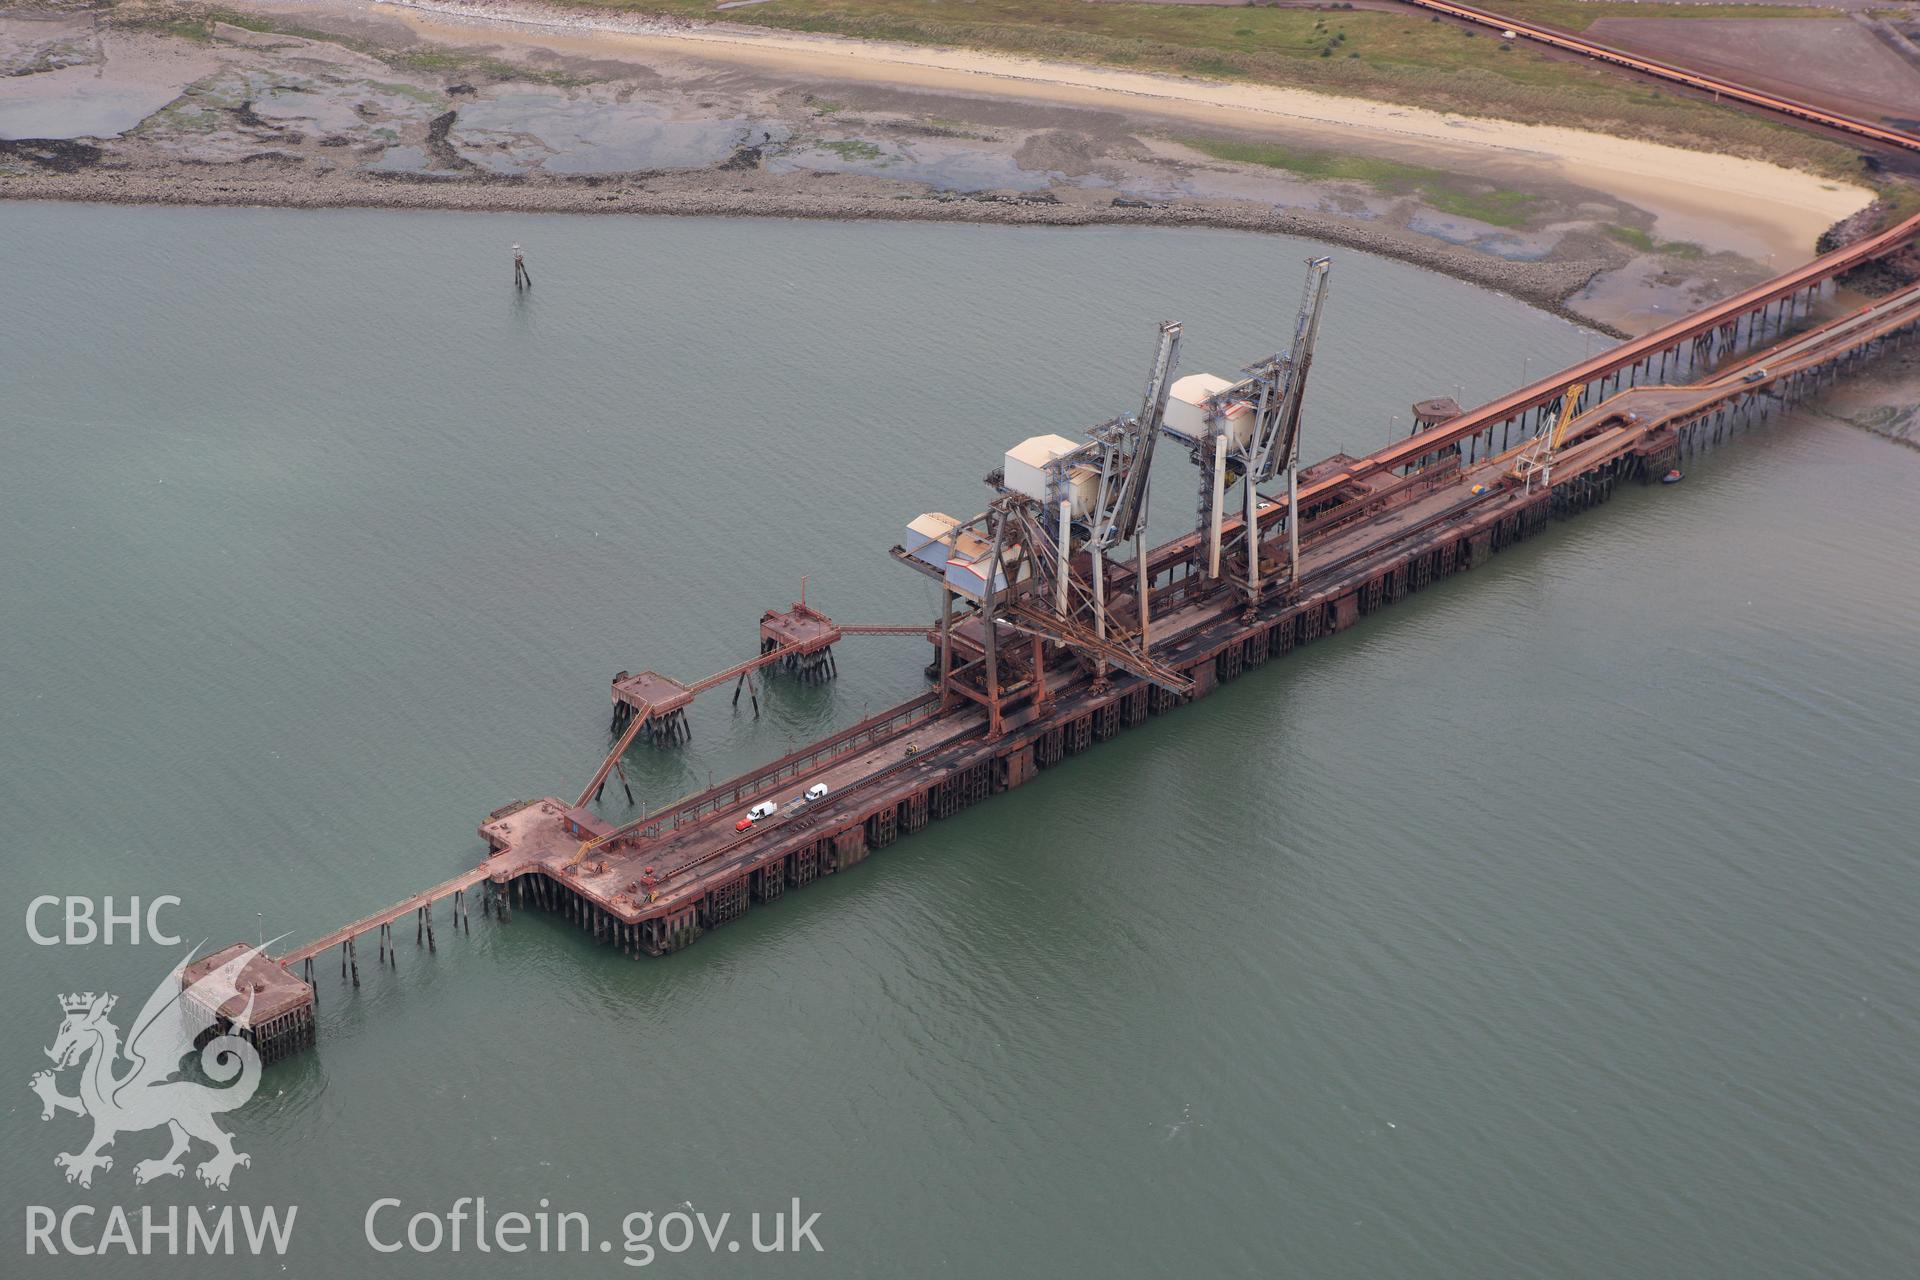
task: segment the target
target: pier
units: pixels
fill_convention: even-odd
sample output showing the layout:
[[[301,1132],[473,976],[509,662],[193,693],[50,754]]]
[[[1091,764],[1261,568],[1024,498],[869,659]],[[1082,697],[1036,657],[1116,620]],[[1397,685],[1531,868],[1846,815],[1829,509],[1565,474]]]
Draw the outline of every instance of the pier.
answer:
[[[254,959],[242,974],[252,1009],[241,1027],[272,1061],[313,1045],[319,988],[337,959],[346,991],[361,984],[360,963],[396,968],[399,937],[411,924],[415,947],[436,948],[435,906],[455,931],[471,931],[471,905],[504,925],[518,908],[555,912],[631,957],[667,955],[819,878],[849,870],[905,835],[1024,783],[1116,735],[1209,695],[1247,671],[1339,631],[1608,499],[1620,483],[1678,479],[1683,460],[1920,331],[1920,284],[1841,313],[1827,302],[1840,275],[1914,244],[1919,216],[1468,412],[1444,401],[1422,402],[1409,435],[1365,456],[1300,463],[1301,409],[1330,268],[1313,259],[1290,346],[1231,379],[1175,374],[1180,325],[1161,324],[1141,410],[1070,437],[1040,435],[1009,448],[984,511],[966,520],[924,513],[892,556],[940,585],[941,616],[922,623],[842,625],[804,600],[760,615],[758,654],[698,680],[622,670],[611,681],[610,747],[580,793],[517,801],[491,812],[477,828],[488,853],[473,868],[292,950]],[[831,679],[836,645],[858,634],[918,638],[930,648],[929,691],[742,775],[615,822],[593,808],[630,749],[676,750],[689,740],[684,708],[705,692],[757,699],[755,678]],[[1146,470],[1157,446],[1185,451],[1196,467],[1194,528],[1156,547],[1143,543]],[[190,968],[188,980],[245,950],[237,943]]]

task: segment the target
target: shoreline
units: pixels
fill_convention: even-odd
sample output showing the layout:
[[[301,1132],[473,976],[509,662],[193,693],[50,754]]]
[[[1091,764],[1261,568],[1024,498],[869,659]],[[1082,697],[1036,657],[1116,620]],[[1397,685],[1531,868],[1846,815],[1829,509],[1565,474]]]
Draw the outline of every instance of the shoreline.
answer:
[[[623,46],[634,52],[687,57],[778,70],[784,75],[867,81],[929,92],[947,91],[1140,112],[1217,128],[1314,136],[1335,143],[1358,132],[1399,146],[1467,152],[1541,167],[1556,176],[1646,204],[1667,204],[1680,221],[1738,223],[1776,255],[1812,255],[1815,236],[1873,199],[1869,189],[1766,161],[1557,126],[1448,113],[1273,84],[1232,82],[1063,62],[974,49],[923,46],[706,21],[697,22],[552,5],[536,0],[364,0],[365,11],[398,21],[423,40],[449,43],[484,33],[520,47],[608,56]],[[237,0],[262,14],[286,12],[270,0]],[[1671,238],[1692,238],[1676,227]],[[322,0],[322,10],[344,0]]]
[[[897,192],[846,190],[821,194],[716,189],[710,180],[674,190],[673,174],[633,175],[622,179],[571,183],[354,177],[251,178],[237,174],[150,173],[93,170],[32,176],[0,180],[0,199],[149,206],[356,209],[654,217],[762,217],[838,221],[954,222],[1004,226],[1201,228],[1294,236],[1385,257],[1509,295],[1573,323],[1622,340],[1628,332],[1569,307],[1568,300],[1601,272],[1620,264],[1618,258],[1511,262],[1414,233],[1330,215],[1262,207],[1170,203],[1144,207],[1098,207],[997,197],[934,195],[904,197]]]
[[[987,225],[1196,227],[1291,235],[1394,259],[1502,293],[1611,337],[1625,337],[1812,256],[1817,237],[1872,198],[1867,190],[1762,162],[1550,126],[1459,116],[1289,88],[629,14],[585,12],[530,0],[233,0],[248,22],[152,0],[126,21],[54,20],[0,27],[0,50],[22,67],[62,49],[70,65],[0,81],[19,121],[0,147],[0,198],[136,204],[956,222]]]

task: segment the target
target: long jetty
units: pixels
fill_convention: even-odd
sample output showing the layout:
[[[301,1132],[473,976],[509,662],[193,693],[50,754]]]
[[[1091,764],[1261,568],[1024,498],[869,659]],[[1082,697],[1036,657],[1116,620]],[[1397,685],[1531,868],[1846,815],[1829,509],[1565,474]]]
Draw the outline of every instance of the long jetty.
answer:
[[[1121,732],[1207,695],[1246,671],[1341,630],[1609,498],[1620,482],[1673,477],[1685,456],[1827,383],[1852,365],[1920,332],[1920,284],[1840,314],[1820,302],[1841,274],[1909,247],[1920,235],[1919,216],[1468,412],[1441,400],[1423,403],[1412,435],[1360,458],[1336,455],[1299,471],[1298,530],[1281,529],[1287,505],[1263,498],[1254,508],[1256,547],[1300,538],[1298,575],[1261,571],[1234,579],[1209,570],[1206,539],[1196,530],[1140,557],[1141,631],[1152,617],[1152,661],[1108,671],[1105,655],[1125,656],[1117,639],[1060,646],[1026,675],[1040,693],[1002,718],[944,685],[756,769],[621,823],[602,818],[590,805],[640,726],[680,716],[693,691],[735,680],[735,699],[754,671],[778,664],[818,677],[831,673],[831,642],[851,633],[923,634],[939,648],[938,627],[841,627],[803,602],[761,616],[761,656],[694,685],[622,672],[613,681],[615,746],[580,797],[522,800],[493,811],[478,827],[489,853],[473,868],[281,955],[259,956],[243,971],[250,1035],[270,1063],[315,1043],[318,963],[337,950],[343,983],[359,986],[359,940],[376,935],[375,965],[396,964],[396,928],[412,915],[416,946],[435,947],[433,905],[451,899],[453,924],[470,932],[471,895],[480,890],[482,914],[507,923],[516,907],[555,912],[628,955],[665,955],[821,877],[849,870],[898,838],[1029,780]],[[996,664],[988,636],[951,634],[965,670]],[[188,983],[247,949],[237,942],[187,970]],[[1547,429],[1558,443],[1546,472],[1526,472]],[[1136,568],[1110,566],[1109,593],[1124,590]],[[765,802],[774,813],[745,823],[742,809]],[[1016,605],[1001,624],[1020,631],[1025,616]],[[898,547],[896,559],[937,574]],[[1244,516],[1225,523],[1245,537]]]

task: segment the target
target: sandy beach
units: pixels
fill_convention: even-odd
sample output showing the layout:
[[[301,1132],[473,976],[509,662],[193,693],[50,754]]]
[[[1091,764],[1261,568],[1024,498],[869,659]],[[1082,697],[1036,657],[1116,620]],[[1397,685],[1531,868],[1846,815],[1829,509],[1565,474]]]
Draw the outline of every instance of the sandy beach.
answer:
[[[163,0],[52,0],[53,8],[0,10],[0,198],[159,203],[972,221],[1048,225],[1192,225],[1287,233],[1394,257],[1509,293],[1617,334],[1637,332],[1811,256],[1820,233],[1871,201],[1869,190],[1766,163],[1579,131],[1452,115],[1278,87],[1131,72],[991,54],[574,10],[519,0],[229,0],[246,22]]]
[[[425,38],[455,42],[480,27],[503,42],[602,56],[621,49],[653,55],[694,54],[790,75],[891,84],[924,91],[997,94],[1084,107],[1143,110],[1200,124],[1316,138],[1327,145],[1352,145],[1357,135],[1413,145],[1432,151],[1468,150],[1547,168],[1564,179],[1607,190],[1663,210],[1662,235],[1687,240],[1716,225],[1745,231],[1784,259],[1806,252],[1821,231],[1869,202],[1872,192],[1772,164],[1571,129],[1466,117],[1266,85],[1237,84],[1052,62],[960,49],[944,49],[765,30],[718,23],[693,27],[616,14],[590,14],[509,0],[403,0],[364,6],[371,12],[395,15]],[[285,13],[281,5],[248,5]]]

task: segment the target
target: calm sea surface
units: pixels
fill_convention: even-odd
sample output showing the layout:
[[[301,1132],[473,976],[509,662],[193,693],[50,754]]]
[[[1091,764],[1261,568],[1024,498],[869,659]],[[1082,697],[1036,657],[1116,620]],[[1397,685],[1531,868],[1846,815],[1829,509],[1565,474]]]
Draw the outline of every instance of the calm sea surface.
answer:
[[[232,1124],[253,1161],[226,1194],[130,1177],[165,1134],[124,1134],[91,1192],[66,1185],[51,1159],[85,1138],[73,1115],[44,1124],[28,1087],[70,990],[116,990],[130,1014],[182,948],[33,946],[23,906],[33,895],[180,895],[171,923],[191,941],[317,934],[473,864],[487,809],[580,784],[605,744],[606,677],[623,666],[697,677],[753,652],[758,614],[798,592],[844,621],[920,621],[938,606],[928,585],[884,554],[919,511],[976,512],[1000,450],[1136,407],[1158,319],[1188,321],[1183,369],[1228,372],[1285,342],[1309,243],[1221,233],[0,205],[0,811],[5,820],[4,1274],[195,1276],[621,1275],[620,1218],[637,1211],[816,1211],[824,1255],[660,1254],[666,1274],[835,1276],[1910,1277],[1920,1265],[1920,684],[1920,455],[1836,426],[1787,419],[1523,547],[709,937],[679,958],[635,963],[532,911],[417,954],[351,992],[324,977],[320,1050],[276,1069]],[[1377,447],[1412,400],[1447,393],[1475,402],[1585,353],[1587,335],[1514,301],[1395,263],[1341,251],[1308,406],[1307,455]],[[833,686],[769,685],[761,719],[703,703],[689,750],[636,753],[635,786],[656,803],[919,691],[922,643],[850,639]],[[26,1258],[26,1205],[298,1204],[286,1260]],[[378,1197],[440,1212],[464,1195],[503,1211],[582,1210],[614,1251],[556,1256],[375,1254],[361,1220]],[[1161,533],[1188,519],[1191,471],[1172,458],[1154,495]],[[535,291],[510,289],[512,242],[526,244]]]

